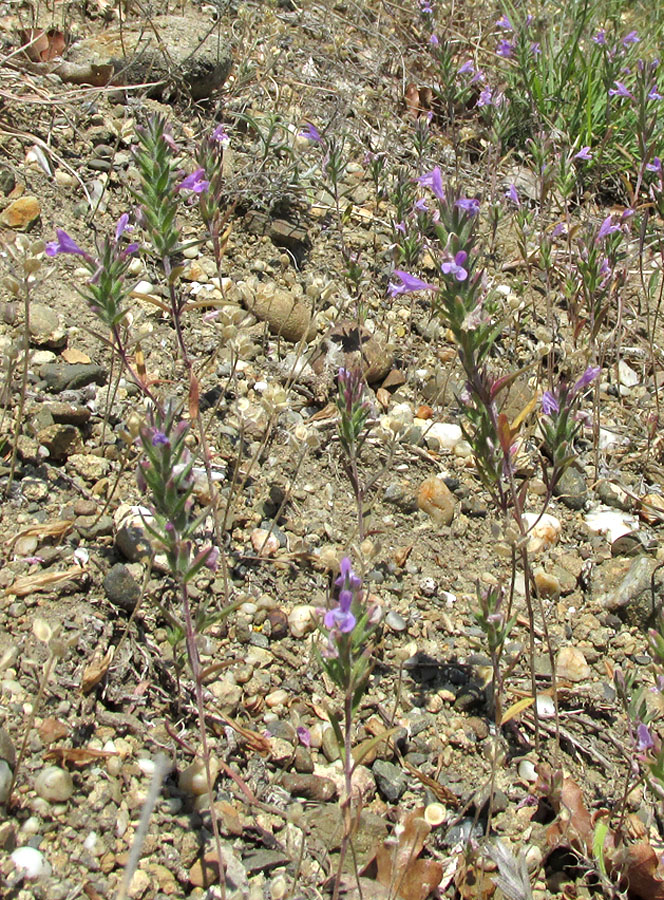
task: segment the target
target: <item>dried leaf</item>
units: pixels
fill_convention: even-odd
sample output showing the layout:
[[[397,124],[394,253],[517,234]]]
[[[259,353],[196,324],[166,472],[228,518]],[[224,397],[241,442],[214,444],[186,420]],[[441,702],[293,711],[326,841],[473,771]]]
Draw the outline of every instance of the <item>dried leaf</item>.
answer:
[[[58,538],[63,536],[73,527],[73,520],[65,519],[47,523],[37,523],[27,527],[12,537],[6,544],[10,552],[18,540],[24,537],[36,536],[40,538]]]
[[[407,84],[404,95],[407,111],[413,118],[417,118],[420,112],[419,99],[419,91],[417,85],[411,82]]]
[[[61,748],[53,748],[44,754],[44,760],[55,760],[59,763],[65,766],[70,764],[78,768],[88,765],[100,759],[104,759],[119,755],[115,752],[98,750],[86,748]]]
[[[622,872],[629,886],[629,897],[633,900],[664,900],[664,874],[659,865],[659,856],[648,842],[643,841],[629,845],[614,860],[613,869]]]
[[[63,572],[47,572],[16,579],[11,586],[6,589],[7,593],[20,597],[26,596],[31,593],[50,590],[55,585],[70,580],[74,581],[78,580],[85,571],[79,566],[74,566]]]
[[[49,717],[43,720],[38,730],[39,735],[43,743],[48,744],[52,743],[66,736],[70,728],[62,721],[53,717]]]
[[[85,667],[82,677],[81,688],[84,695],[90,692],[105,676],[108,671],[114,655],[114,647],[110,646],[102,658],[98,652],[97,652],[90,663]]]
[[[440,802],[457,808],[459,804],[459,800],[455,794],[448,788],[429,776],[421,772],[407,760],[400,756],[400,760],[403,766],[415,777],[423,784],[428,787]]]
[[[376,852],[377,878],[378,882],[391,889],[393,894],[405,900],[424,900],[439,884],[443,874],[443,867],[435,860],[418,858],[422,850],[430,828],[422,816],[424,808],[420,807],[406,815],[401,824],[401,828],[396,830],[392,838],[385,842]]]
[[[403,568],[414,546],[415,545],[411,544],[409,546],[403,547],[397,549],[394,555],[395,563],[399,568]]]
[[[531,706],[534,702],[534,699],[531,695],[526,697],[522,698],[513,704],[504,712],[500,721],[500,725],[502,726]]]
[[[50,29],[46,32],[42,29],[24,29],[21,34],[22,42],[27,45],[24,50],[29,59],[37,63],[50,61],[62,55],[67,43],[63,33],[55,29]]]

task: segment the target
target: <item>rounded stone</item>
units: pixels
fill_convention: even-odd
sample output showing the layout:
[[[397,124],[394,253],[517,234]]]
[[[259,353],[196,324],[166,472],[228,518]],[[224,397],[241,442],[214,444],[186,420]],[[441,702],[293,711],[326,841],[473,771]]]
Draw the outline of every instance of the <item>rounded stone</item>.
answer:
[[[449,525],[452,521],[455,509],[454,496],[442,479],[433,476],[423,481],[418,490],[417,503],[419,509],[426,513],[438,525]]]
[[[71,775],[67,771],[56,766],[49,766],[41,771],[35,781],[35,790],[39,797],[50,802],[62,802],[66,801],[73,795],[74,789],[73,781]]]

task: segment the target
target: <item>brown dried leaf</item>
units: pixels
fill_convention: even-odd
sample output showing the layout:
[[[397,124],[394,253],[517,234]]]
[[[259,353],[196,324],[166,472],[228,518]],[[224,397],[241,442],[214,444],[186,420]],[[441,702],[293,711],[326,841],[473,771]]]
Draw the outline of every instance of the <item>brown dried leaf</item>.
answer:
[[[413,118],[417,118],[420,112],[419,101],[419,91],[417,85],[411,82],[407,84],[404,95],[407,111]]]
[[[411,544],[409,546],[403,547],[397,549],[394,555],[395,563],[399,568],[403,568],[414,546],[415,545]]]
[[[97,750],[86,748],[63,748],[53,748],[44,754],[44,760],[55,760],[59,763],[65,766],[70,764],[78,768],[88,765],[100,759],[104,759],[117,756],[117,752]]]
[[[547,830],[547,842],[553,847],[563,844],[567,844],[587,853],[592,851],[594,834],[592,818],[586,806],[581,789],[571,778],[563,777],[562,771],[558,770],[554,772],[548,764],[543,763],[537,766],[538,781],[535,786],[536,790],[546,797],[558,817]]]
[[[90,692],[105,676],[109,668],[114,655],[114,647],[109,647],[103,657],[97,652],[90,663],[86,666],[83,672],[82,679],[81,688],[84,695]]]
[[[61,56],[66,46],[66,41],[63,33],[55,29],[50,29],[46,32],[42,29],[26,29],[21,32],[22,42],[27,45],[24,50],[29,59],[36,63],[47,62]]]
[[[12,594],[18,597],[22,597],[31,593],[50,590],[55,585],[70,580],[77,581],[86,570],[78,566],[73,566],[63,572],[47,572],[16,579],[11,586],[6,589],[8,594]]]
[[[69,730],[68,726],[61,721],[53,717],[49,717],[44,719],[38,730],[39,735],[43,743],[48,744],[52,743],[66,736]]]
[[[443,867],[437,862],[430,859],[418,859],[430,828],[422,816],[424,808],[420,807],[406,815],[401,823],[402,829],[376,851],[377,881],[392,890],[394,894],[405,900],[424,900],[439,884],[443,874]],[[396,838],[396,849],[393,843]]]
[[[621,853],[620,864],[616,867],[624,874],[629,886],[629,895],[632,900],[664,900],[664,873],[660,867],[658,855],[649,843],[644,841],[629,845]],[[617,857],[614,862],[618,863]]]
[[[65,348],[60,355],[65,362],[73,364],[76,363],[82,363],[87,364],[91,363],[91,358],[85,353],[75,348]]]
[[[424,785],[430,789],[437,799],[439,801],[444,804],[450,805],[456,808],[459,804],[459,799],[450,789],[424,773],[421,772],[407,760],[400,756],[400,761],[405,768]]]
[[[74,520],[64,519],[46,523],[35,523],[22,530],[13,536],[6,544],[10,552],[13,547],[18,540],[24,537],[36,536],[42,539],[49,538],[58,538],[64,536],[73,526]]]

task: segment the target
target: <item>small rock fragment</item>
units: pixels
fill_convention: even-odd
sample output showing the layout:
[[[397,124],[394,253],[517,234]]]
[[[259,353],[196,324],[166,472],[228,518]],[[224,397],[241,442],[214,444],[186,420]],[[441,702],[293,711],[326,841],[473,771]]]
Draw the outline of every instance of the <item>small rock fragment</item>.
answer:
[[[318,617],[316,608],[310,605],[296,605],[288,616],[288,623],[292,637],[300,638],[314,631],[318,622]]]
[[[52,460],[56,462],[62,462],[82,448],[82,443],[79,431],[72,425],[54,424],[40,430],[37,435],[38,442],[47,449]]]
[[[554,495],[559,498],[564,505],[573,510],[579,510],[583,509],[588,499],[588,493],[586,485],[586,481],[582,473],[573,466],[569,466],[565,471],[554,487]]]
[[[424,436],[426,442],[429,447],[434,450],[445,450],[452,451],[463,438],[463,434],[461,428],[457,425],[450,423],[435,423],[426,429]]]
[[[277,537],[272,533],[266,529],[261,528],[257,528],[252,530],[250,537],[251,543],[255,553],[262,557],[269,557],[274,556],[280,547],[280,543]]]
[[[0,759],[0,805],[4,805],[9,800],[9,793],[13,778],[12,771],[8,763],[5,759]]]
[[[389,802],[397,802],[408,787],[408,779],[400,767],[387,761],[378,759],[373,765],[372,769],[377,785],[380,794]]]
[[[281,779],[281,784],[292,796],[322,803],[331,801],[336,795],[337,790],[334,782],[328,778],[312,774],[284,774]]]
[[[427,479],[420,485],[417,496],[417,502],[419,509],[428,514],[436,525],[449,525],[453,519],[455,506],[453,495],[443,480],[435,476]]]
[[[208,792],[206,769],[204,762],[200,757],[196,757],[194,761],[186,768],[179,773],[178,782],[179,788],[185,793],[191,794],[195,796],[201,796]],[[219,763],[215,757],[211,755],[210,762],[210,775],[213,786],[219,770]]]
[[[59,315],[55,310],[45,304],[35,303],[30,307],[29,329],[32,342],[37,346],[52,349],[58,349],[65,346],[67,339],[67,335]]]
[[[549,514],[524,513],[523,517],[528,533],[529,538],[528,545],[528,551],[535,554],[539,553],[551,547],[559,538],[562,528],[560,521],[555,517]]]
[[[591,674],[591,670],[582,651],[575,647],[570,646],[561,648],[556,657],[556,668],[557,676],[561,679],[573,682],[581,682],[587,680]]]
[[[36,197],[27,195],[20,198],[9,204],[0,215],[0,224],[17,231],[26,232],[36,223],[40,216],[41,210],[39,202]]]

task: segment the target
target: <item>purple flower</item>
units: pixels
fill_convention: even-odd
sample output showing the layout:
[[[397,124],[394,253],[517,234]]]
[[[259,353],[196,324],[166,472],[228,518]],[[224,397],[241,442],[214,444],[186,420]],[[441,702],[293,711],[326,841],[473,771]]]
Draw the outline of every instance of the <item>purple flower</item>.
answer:
[[[335,580],[335,585],[340,588],[338,604],[336,608],[327,611],[324,617],[324,624],[332,633],[330,637],[330,644],[340,634],[347,634],[353,630],[357,621],[350,608],[355,594],[361,586],[361,579],[353,571],[351,561],[347,556],[341,560],[339,577]]]
[[[340,574],[335,581],[336,586],[354,591],[359,589],[361,585],[361,578],[353,571],[351,561],[349,557],[343,557],[340,563]]]
[[[475,72],[473,64],[471,60],[467,60],[457,71],[457,74],[463,75],[468,74],[473,76]]]
[[[548,390],[543,393],[541,400],[542,410],[545,415],[550,416],[559,412],[560,409],[558,400],[553,392]]]
[[[637,746],[639,751],[642,752],[650,749],[654,747],[654,741],[648,727],[642,723],[637,726]]]
[[[428,206],[426,200],[423,198],[417,200],[414,204],[414,210],[417,212],[424,212],[428,211]]]
[[[491,105],[493,100],[493,93],[491,89],[487,87],[482,90],[477,101],[476,106],[480,108]]]
[[[455,203],[455,207],[465,212],[470,216],[474,216],[479,213],[480,203],[477,198],[460,197]]]
[[[510,20],[506,14],[505,14],[496,22],[496,26],[504,29],[508,31],[514,31],[512,24]]]
[[[512,182],[508,189],[505,193],[505,197],[512,202],[515,206],[519,207],[521,204],[516,186]]]
[[[119,219],[116,225],[115,236],[115,242],[117,243],[124,232],[133,230],[133,226],[129,225],[129,216],[127,213],[123,213]]]
[[[648,100],[654,100],[658,101],[663,99],[662,95],[658,91],[656,85],[651,88],[648,94]]]
[[[581,148],[574,156],[573,158],[577,160],[590,161],[592,158],[590,147],[586,145]]]
[[[54,257],[61,253],[68,254],[79,255],[87,258],[88,254],[69,236],[67,232],[62,229],[56,229],[56,240],[46,244],[45,249],[46,256]]]
[[[640,39],[636,30],[632,30],[624,37],[622,41],[623,47],[627,48],[629,45],[634,44],[640,41]]]
[[[536,56],[541,54],[541,47],[539,42],[532,42],[530,47],[531,53],[532,55]]]
[[[496,50],[497,55],[507,59],[511,58],[513,54],[514,49],[514,45],[510,40],[504,39],[500,41]]]
[[[225,146],[230,143],[230,138],[222,124],[219,124],[214,130],[211,135],[211,139],[220,143]]]
[[[167,435],[163,432],[157,429],[155,429],[151,440],[152,446],[170,446],[170,441]]]
[[[390,283],[388,287],[388,294],[392,297],[420,290],[439,290],[436,286],[425,282],[413,275],[401,270],[394,270],[393,275],[397,277],[401,282],[401,284]]]
[[[618,230],[619,230],[619,226],[613,224],[612,220],[613,218],[611,214],[605,218],[602,223],[595,239],[595,244],[599,244],[604,238]]]
[[[199,194],[207,190],[211,183],[205,179],[205,170],[200,168],[184,178],[177,187],[178,190],[190,190],[195,193]]]
[[[440,167],[436,166],[431,172],[427,173],[418,178],[417,181],[420,185],[431,188],[432,191],[439,200],[444,200],[445,197]]]
[[[464,266],[469,255],[464,251],[459,251],[455,256],[453,262],[452,260],[444,262],[441,266],[441,271],[446,275],[453,275],[457,281],[462,282],[468,277],[468,271]]]
[[[318,143],[322,142],[322,136],[317,128],[311,123],[307,123],[305,129],[299,133],[299,136],[307,139],[313,142]]]
[[[432,46],[438,46],[440,42],[436,34],[432,33],[430,37],[429,42]]]
[[[616,80],[614,83],[615,87],[608,90],[608,95],[622,97],[634,100],[634,98],[631,93],[622,82]]]
[[[167,145],[174,153],[178,153],[179,149],[173,137],[168,131],[163,131],[162,138]]]
[[[596,33],[592,38],[593,42],[600,46],[606,46],[606,33],[605,29],[599,29]]]
[[[646,167],[647,170],[657,173],[661,176],[663,171],[662,161],[660,157],[655,156],[652,162],[647,164]]]
[[[583,390],[596,378],[600,371],[600,367],[596,366],[589,366],[573,386],[571,391],[571,395],[574,395]]]

